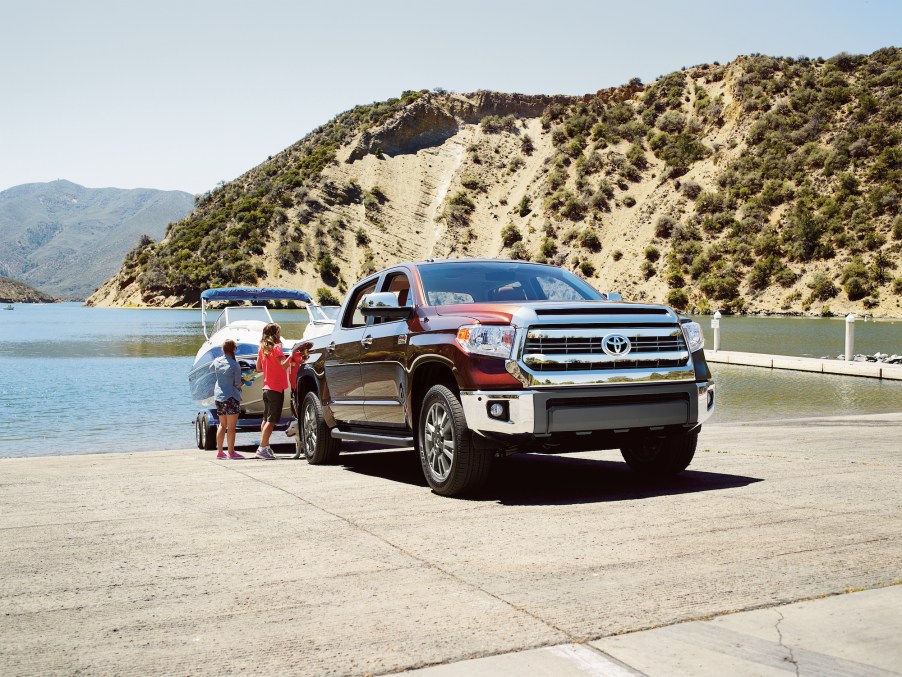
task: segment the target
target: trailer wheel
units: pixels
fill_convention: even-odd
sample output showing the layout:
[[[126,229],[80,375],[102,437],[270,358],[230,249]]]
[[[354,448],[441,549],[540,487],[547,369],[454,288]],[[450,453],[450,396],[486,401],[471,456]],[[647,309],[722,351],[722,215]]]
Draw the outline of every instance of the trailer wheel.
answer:
[[[210,424],[208,415],[206,413],[198,414],[196,421],[196,441],[199,449],[210,450],[216,449],[216,442],[217,426]]]

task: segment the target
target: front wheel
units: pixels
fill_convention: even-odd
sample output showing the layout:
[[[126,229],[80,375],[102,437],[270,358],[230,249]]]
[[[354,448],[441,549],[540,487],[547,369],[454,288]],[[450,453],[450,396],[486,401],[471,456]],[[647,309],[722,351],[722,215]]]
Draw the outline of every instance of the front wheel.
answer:
[[[625,447],[621,449],[622,456],[631,469],[643,475],[660,477],[674,475],[686,469],[693,459],[697,444],[698,432],[679,434],[664,438],[650,438],[632,446]]]
[[[331,430],[324,420],[321,401],[315,392],[308,392],[303,401],[302,414],[296,445],[303,443],[303,451],[308,462],[314,465],[336,463],[340,452],[340,441],[331,436]]]
[[[435,385],[427,392],[422,405],[418,423],[418,445],[421,464],[425,477],[434,493],[445,496],[457,496],[477,490],[487,479],[491,465],[491,453],[474,445],[471,432],[467,426],[462,407],[456,395],[447,386]]]

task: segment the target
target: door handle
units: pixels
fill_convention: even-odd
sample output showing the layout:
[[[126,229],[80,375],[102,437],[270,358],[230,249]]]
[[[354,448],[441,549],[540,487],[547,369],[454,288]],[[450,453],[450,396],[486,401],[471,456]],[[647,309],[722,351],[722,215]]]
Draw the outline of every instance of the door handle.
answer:
[[[360,342],[362,346],[362,347],[366,348],[370,347],[373,341],[372,335],[367,335],[362,338]]]
[[[333,341],[327,346],[326,351],[329,353],[333,353],[335,350],[336,345],[334,341]]]

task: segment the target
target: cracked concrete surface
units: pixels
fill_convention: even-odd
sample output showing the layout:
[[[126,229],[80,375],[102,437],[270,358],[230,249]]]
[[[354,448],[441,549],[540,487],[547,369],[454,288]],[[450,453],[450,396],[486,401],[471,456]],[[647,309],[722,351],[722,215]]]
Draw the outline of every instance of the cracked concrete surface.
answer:
[[[819,649],[782,605],[825,595],[839,595],[814,604],[900,590],[899,586],[851,595],[846,590],[877,588],[899,580],[902,567],[902,494],[900,485],[902,414],[836,419],[706,427],[690,471],[670,480],[643,481],[632,476],[616,452],[514,457],[501,464],[485,493],[470,500],[446,500],[428,493],[415,459],[403,452],[351,451],[337,467],[313,467],[286,457],[276,462],[222,462],[196,451],[0,460],[0,553],[5,565],[0,581],[0,674],[289,672],[302,675],[384,674],[534,650],[560,661],[611,662],[607,669],[663,674],[704,674],[680,658],[701,651],[704,665],[723,668],[735,660],[752,675],[798,669],[799,674],[885,674],[902,663],[902,652],[882,634],[901,626],[843,614],[849,651],[837,655],[841,641]],[[668,672],[633,660],[629,643],[646,636],[657,642],[655,654],[673,657]],[[765,628],[745,631],[736,612],[756,609],[769,618]],[[774,606],[785,616],[774,631]]]

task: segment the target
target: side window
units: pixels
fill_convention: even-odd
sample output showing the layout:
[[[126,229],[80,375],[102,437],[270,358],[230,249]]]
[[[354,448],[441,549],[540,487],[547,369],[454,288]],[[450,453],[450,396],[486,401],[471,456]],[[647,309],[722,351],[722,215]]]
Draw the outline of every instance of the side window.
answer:
[[[366,319],[358,309],[363,296],[374,292],[376,287],[377,279],[360,288],[355,292],[346,309],[341,325],[344,328],[352,328],[361,327],[366,325]]]

